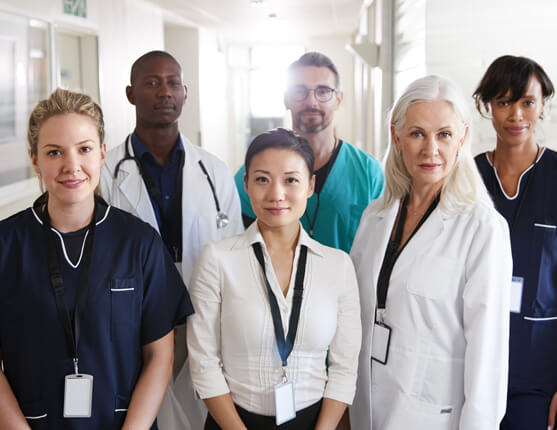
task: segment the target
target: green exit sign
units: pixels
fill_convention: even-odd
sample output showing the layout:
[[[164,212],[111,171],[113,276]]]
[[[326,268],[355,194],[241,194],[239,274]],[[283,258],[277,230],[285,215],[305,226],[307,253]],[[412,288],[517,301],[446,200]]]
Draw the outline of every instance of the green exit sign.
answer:
[[[73,15],[76,16],[86,18],[87,12],[87,4],[86,0],[63,0],[63,10],[65,14]]]

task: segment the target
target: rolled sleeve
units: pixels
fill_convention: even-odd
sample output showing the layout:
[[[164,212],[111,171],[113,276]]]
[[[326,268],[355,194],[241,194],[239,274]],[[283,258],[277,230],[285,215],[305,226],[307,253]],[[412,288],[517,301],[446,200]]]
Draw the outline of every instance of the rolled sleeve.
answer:
[[[190,293],[196,313],[189,319],[187,327],[187,337],[190,362],[190,369],[194,388],[198,396],[203,399],[223,395],[230,392],[229,388],[222,370],[221,347],[221,335],[220,320],[222,297],[221,292],[220,271],[217,263],[218,261],[213,244],[207,244],[201,253],[192,278]]]
[[[356,387],[358,360],[361,344],[362,330],[361,325],[359,295],[355,271],[352,262],[346,253],[344,257],[343,265],[344,279],[341,292],[338,299],[338,311],[336,332],[329,348],[329,357],[328,380],[325,388],[324,397],[339,401],[350,405],[354,398]]]

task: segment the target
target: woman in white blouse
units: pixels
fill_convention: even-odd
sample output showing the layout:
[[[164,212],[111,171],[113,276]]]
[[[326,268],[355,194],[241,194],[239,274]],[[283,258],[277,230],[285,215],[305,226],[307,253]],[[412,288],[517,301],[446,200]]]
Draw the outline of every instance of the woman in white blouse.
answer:
[[[507,223],[495,210],[474,164],[470,151],[470,113],[466,101],[456,86],[446,79],[429,75],[410,84],[393,107],[390,120],[392,140],[386,163],[386,190],[383,198],[370,204],[363,215],[351,253],[357,271],[362,309],[363,338],[356,398],[350,410],[352,427],[357,430],[398,430],[411,428],[417,430],[496,430],[505,411],[506,397],[509,322],[509,294],[511,286],[512,264]]]
[[[352,263],[344,252],[322,245],[310,238],[299,222],[314,188],[313,164],[314,156],[306,140],[284,129],[276,129],[258,136],[249,146],[245,161],[246,171],[245,186],[257,219],[243,234],[207,245],[200,256],[189,290],[197,314],[188,322],[188,344],[191,361],[190,365],[194,387],[198,395],[205,401],[210,413],[204,429],[265,429],[270,428],[308,430],[335,429],[346,408],[352,401],[355,392],[357,361],[361,340],[361,327],[357,284]]]

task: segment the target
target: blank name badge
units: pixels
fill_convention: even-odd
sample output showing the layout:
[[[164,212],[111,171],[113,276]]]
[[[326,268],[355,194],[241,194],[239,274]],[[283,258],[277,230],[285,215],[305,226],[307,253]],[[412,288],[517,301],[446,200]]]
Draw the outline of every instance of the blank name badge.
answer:
[[[72,374],[65,377],[65,382],[64,405],[63,414],[64,418],[91,418],[92,404],[93,376],[85,374]]]
[[[521,313],[521,305],[523,289],[524,279],[521,277],[517,277],[513,276],[512,278],[510,300],[510,313]]]
[[[373,330],[371,358],[376,361],[384,365],[387,363],[390,344],[391,328],[385,324],[378,321],[376,321],[374,325]]]
[[[296,415],[294,393],[293,381],[286,381],[279,384],[274,387],[275,401],[275,408],[276,424],[279,425],[290,420],[294,419]]]

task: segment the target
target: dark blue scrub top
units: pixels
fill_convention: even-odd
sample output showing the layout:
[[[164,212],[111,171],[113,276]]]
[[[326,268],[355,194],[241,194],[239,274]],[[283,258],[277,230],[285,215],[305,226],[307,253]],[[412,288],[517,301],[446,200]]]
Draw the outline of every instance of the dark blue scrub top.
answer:
[[[162,204],[165,218],[174,225],[177,221],[181,219],[182,214],[174,211],[174,204],[176,197],[181,198],[181,196],[177,196],[176,181],[179,174],[181,154],[185,152],[180,134],[170,154],[168,161],[163,165],[159,164],[155,159],[147,147],[143,144],[134,131],[132,134],[131,140],[134,154],[141,164],[142,170],[152,178],[155,185],[162,197]],[[181,249],[181,237],[173,237],[169,226],[163,225],[160,212],[159,207],[155,200],[150,196],[151,202],[163,241],[172,254],[174,248]]]
[[[522,297],[521,313],[510,313],[510,345],[509,396],[520,393],[544,393],[545,397],[552,396],[557,389],[557,212],[557,153],[546,148],[537,164],[524,173],[519,183],[518,196],[505,196],[494,169],[484,152],[475,158],[477,166],[497,209],[510,224],[514,219],[519,199],[524,192],[528,180],[529,182],[519,216],[511,232],[511,239],[513,262],[513,276],[524,278]]]
[[[66,419],[62,418],[64,377],[73,373],[73,364],[56,308],[48,276],[47,253],[39,215],[30,208],[0,222],[0,343],[6,376],[24,414],[33,429],[119,429],[123,423],[131,396],[142,367],[142,346],[163,337],[194,311],[184,284],[157,232],[147,224],[128,213],[107,205],[100,197],[96,202],[100,208],[94,239],[87,303],[81,324],[81,334],[78,346],[79,372],[94,375],[92,418]],[[64,257],[60,238],[52,232],[57,247],[68,307],[73,315],[77,287],[79,283],[79,268],[73,269]]]

